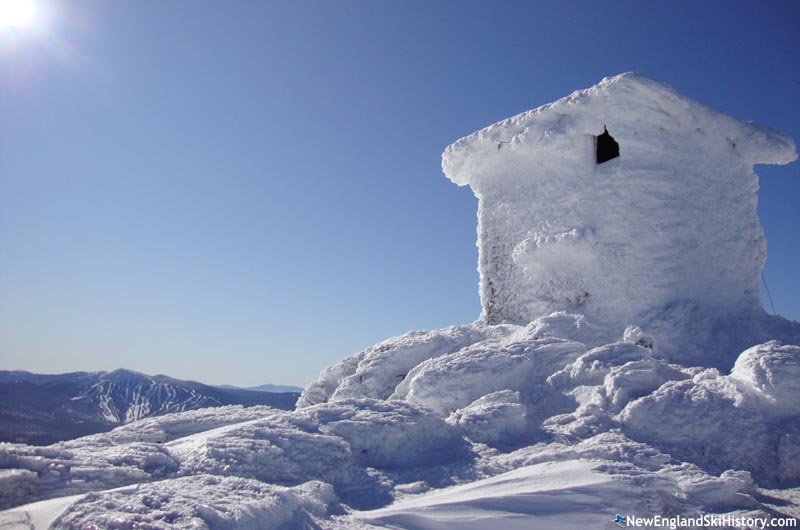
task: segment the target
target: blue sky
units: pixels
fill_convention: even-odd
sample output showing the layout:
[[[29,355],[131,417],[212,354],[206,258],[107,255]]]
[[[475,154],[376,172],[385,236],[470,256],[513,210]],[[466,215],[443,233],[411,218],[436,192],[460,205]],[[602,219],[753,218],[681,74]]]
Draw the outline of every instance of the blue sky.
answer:
[[[38,27],[0,31],[0,368],[49,372],[126,368],[216,383],[251,385],[265,383],[306,384],[327,365],[393,334],[472,321],[479,316],[475,244],[476,202],[470,191],[453,185],[440,172],[440,153],[449,143],[483,126],[595,84],[605,76],[635,70],[668,83],[690,97],[735,116],[764,123],[800,139],[800,2],[656,2],[292,1],[87,1],[40,2]],[[766,276],[778,313],[800,321],[800,290],[795,269],[800,257],[800,162],[781,167],[757,167],[761,180],[759,211],[769,243]]]

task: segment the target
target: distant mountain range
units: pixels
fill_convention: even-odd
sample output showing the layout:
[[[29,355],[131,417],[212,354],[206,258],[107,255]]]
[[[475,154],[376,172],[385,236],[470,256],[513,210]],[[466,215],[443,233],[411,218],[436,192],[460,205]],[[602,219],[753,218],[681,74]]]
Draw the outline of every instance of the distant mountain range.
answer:
[[[110,372],[77,372],[62,374],[36,374],[24,371],[0,371],[0,441],[45,445],[94,433],[107,431],[119,425],[146,417],[216,406],[240,404],[245,406],[266,405],[288,410],[293,409],[299,395],[295,388],[266,385],[250,389],[211,386],[192,381],[184,381],[161,375],[151,376],[129,370],[121,369]],[[269,391],[270,387],[290,390]]]
[[[256,391],[260,392],[283,393],[301,393],[304,389],[301,387],[286,385],[281,385],[266,384],[262,385],[249,387],[239,387],[231,385],[218,385],[218,388],[229,389],[234,389]]]

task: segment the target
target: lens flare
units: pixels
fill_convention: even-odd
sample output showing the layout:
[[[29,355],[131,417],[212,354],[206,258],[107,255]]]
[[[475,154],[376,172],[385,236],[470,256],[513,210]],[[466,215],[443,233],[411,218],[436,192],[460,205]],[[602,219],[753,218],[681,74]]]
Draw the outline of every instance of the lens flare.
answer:
[[[29,26],[34,22],[36,11],[33,0],[0,0],[0,29],[5,28],[20,28]]]

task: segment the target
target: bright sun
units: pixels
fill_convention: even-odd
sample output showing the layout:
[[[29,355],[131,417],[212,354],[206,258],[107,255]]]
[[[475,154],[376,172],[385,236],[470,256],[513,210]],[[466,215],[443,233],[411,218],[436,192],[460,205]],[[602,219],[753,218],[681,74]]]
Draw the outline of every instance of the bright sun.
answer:
[[[16,27],[19,28],[29,26],[33,23],[36,12],[35,6],[33,0],[0,0],[0,29]]]

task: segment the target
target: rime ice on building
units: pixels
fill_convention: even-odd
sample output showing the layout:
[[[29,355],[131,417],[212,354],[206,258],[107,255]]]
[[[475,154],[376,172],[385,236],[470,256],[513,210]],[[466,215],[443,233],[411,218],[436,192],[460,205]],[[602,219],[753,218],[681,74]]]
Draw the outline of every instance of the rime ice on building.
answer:
[[[756,214],[758,181],[753,164],[785,164],[797,158],[793,141],[775,130],[738,120],[686,98],[668,86],[634,73],[604,79],[596,86],[482,129],[450,145],[443,155],[443,172],[456,184],[470,186],[479,200],[478,237],[482,318],[489,323],[524,323],[557,310],[578,312],[619,330],[633,324],[654,332],[663,350],[678,358],[689,358],[696,347],[740,348],[766,328],[773,327],[761,306],[760,274],[766,258],[766,242]]]

